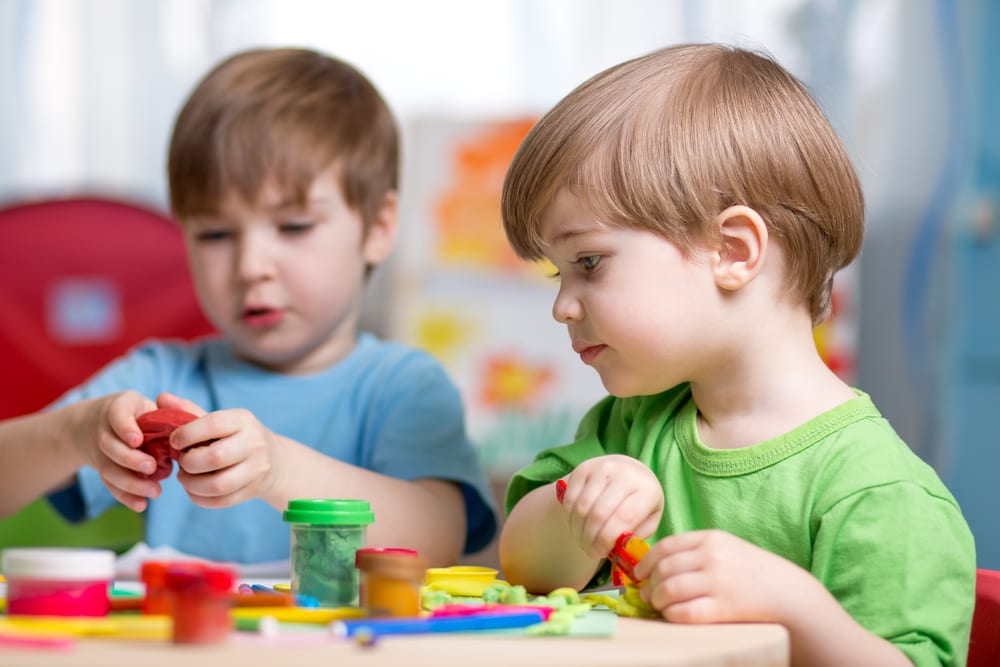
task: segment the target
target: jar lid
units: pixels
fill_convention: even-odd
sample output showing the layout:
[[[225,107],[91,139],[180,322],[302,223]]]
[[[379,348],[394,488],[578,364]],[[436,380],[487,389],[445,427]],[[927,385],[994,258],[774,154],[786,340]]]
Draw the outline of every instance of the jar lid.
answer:
[[[353,499],[294,499],[289,501],[287,510],[283,513],[284,521],[294,523],[323,524],[328,525],[366,525],[374,522],[374,516],[368,501]]]
[[[115,569],[115,554],[112,550],[77,548],[58,548],[40,547],[38,548],[11,548],[3,550],[2,563],[2,571],[6,577],[23,577],[64,581],[73,580],[113,580]]]
[[[363,548],[356,551],[355,562],[356,568],[362,571],[391,578],[406,579],[413,579],[421,582],[428,567],[427,561],[414,550],[398,548]]]
[[[165,573],[165,582],[167,589],[176,592],[196,593],[200,592],[213,593],[225,593],[230,591],[234,586],[237,576],[236,571],[228,566],[196,561],[177,561],[167,565]]]
[[[172,561],[150,560],[142,562],[140,569],[140,580],[145,583],[148,587],[162,587],[165,585],[167,568]]]

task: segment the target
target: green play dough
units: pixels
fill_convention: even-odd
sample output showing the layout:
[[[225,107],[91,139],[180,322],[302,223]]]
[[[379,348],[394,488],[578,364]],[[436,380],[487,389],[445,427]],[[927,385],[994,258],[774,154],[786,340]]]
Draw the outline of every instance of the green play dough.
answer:
[[[320,605],[329,607],[358,606],[359,574],[355,566],[355,551],[365,546],[366,528],[374,519],[367,501],[351,500],[302,499],[291,501],[283,519],[291,524],[291,582],[293,593],[316,599]]]

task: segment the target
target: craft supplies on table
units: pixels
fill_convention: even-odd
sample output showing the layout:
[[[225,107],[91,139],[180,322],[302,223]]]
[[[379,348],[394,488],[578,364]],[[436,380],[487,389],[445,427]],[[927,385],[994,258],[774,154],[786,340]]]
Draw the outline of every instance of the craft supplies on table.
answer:
[[[459,566],[431,568],[425,572],[425,584],[427,589],[434,591],[442,591],[454,596],[473,597],[481,597],[485,591],[497,583],[498,569],[481,566]]]
[[[337,607],[358,604],[359,588],[359,573],[355,566],[355,552],[365,546],[367,526],[375,521],[368,501],[351,499],[292,499],[283,515],[284,520],[290,524],[291,536],[291,590],[294,595],[303,595],[316,599],[321,606]]]
[[[355,562],[360,575],[360,606],[365,609],[370,616],[416,617],[421,610],[421,602],[420,591],[428,564],[415,550],[395,548],[365,548],[357,550]]]
[[[166,572],[166,586],[171,595],[171,612],[173,619],[173,641],[177,643],[194,644],[217,643],[225,641],[233,626],[230,611],[236,577],[235,569],[226,566],[192,562],[182,562],[168,565]]]
[[[323,608],[279,607],[248,607],[232,609],[230,613],[238,626],[241,619],[257,619],[270,616],[280,623],[289,623],[311,625],[327,625],[335,621],[349,619],[365,618],[365,612],[357,607]]]
[[[110,609],[109,592],[114,573],[114,554],[111,550],[42,547],[38,548],[14,548],[3,550],[2,569],[7,581],[7,613],[11,615],[77,616],[99,617],[107,615]]]
[[[535,625],[544,621],[544,613],[539,610],[518,610],[509,612],[497,611],[477,614],[414,618],[378,618],[341,621],[333,624],[332,631],[336,637],[350,638],[364,636],[376,637],[390,635],[480,631],[519,628]]]

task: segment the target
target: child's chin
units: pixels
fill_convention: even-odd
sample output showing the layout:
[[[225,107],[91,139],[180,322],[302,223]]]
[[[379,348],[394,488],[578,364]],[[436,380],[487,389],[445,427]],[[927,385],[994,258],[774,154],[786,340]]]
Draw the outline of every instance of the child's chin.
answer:
[[[629,383],[611,378],[607,378],[602,375],[601,378],[603,386],[610,395],[620,398],[655,395],[664,391],[670,387],[656,388],[652,388],[638,385],[634,383]]]

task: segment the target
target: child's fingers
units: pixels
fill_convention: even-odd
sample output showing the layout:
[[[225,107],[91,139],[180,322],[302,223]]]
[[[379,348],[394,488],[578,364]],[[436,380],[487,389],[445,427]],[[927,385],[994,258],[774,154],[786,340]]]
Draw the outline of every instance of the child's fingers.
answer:
[[[126,445],[133,448],[139,447],[143,441],[143,434],[136,421],[136,417],[155,408],[155,404],[137,392],[129,391],[121,394],[111,401],[107,409],[107,422],[113,434]]]
[[[122,505],[136,512],[141,513],[147,508],[148,502],[145,497],[128,494],[110,489],[112,496]]]
[[[656,547],[663,555],[689,550],[701,548],[712,531],[699,530],[673,534],[657,542]]]
[[[231,506],[254,497],[252,483],[255,477],[247,472],[247,465],[236,465],[228,468],[205,474],[193,475],[183,471],[178,473],[178,480],[184,487],[192,501],[197,505],[208,508],[219,508]]]
[[[659,525],[660,515],[659,508],[654,508],[637,526],[633,531],[637,537],[645,539],[654,534]]]
[[[578,497],[569,508],[571,532],[576,535],[581,547],[591,557],[599,558],[607,555],[607,547],[600,543],[608,522],[621,500],[621,491],[610,488],[597,479],[598,483],[588,483]]]
[[[147,453],[133,447],[119,439],[115,433],[108,432],[99,439],[98,447],[101,453],[114,464],[124,469],[144,475],[152,474],[156,469],[156,459]],[[140,433],[140,445],[142,437]]]
[[[198,419],[178,427],[170,435],[170,445],[176,449],[185,450],[196,446],[209,444],[235,435],[245,430],[250,426],[257,423],[249,411],[241,409],[231,409],[208,413],[202,412]]]
[[[702,542],[698,531],[686,533],[681,533],[667,537],[654,544],[646,555],[637,565],[635,571],[637,577],[654,581],[662,581],[681,573],[699,570],[703,567],[703,555],[700,549]]]
[[[203,475],[227,469],[239,463],[246,458],[245,448],[241,444],[238,437],[225,437],[201,446],[193,446],[183,450],[177,460],[181,470],[191,475]]]
[[[712,591],[708,576],[702,570],[686,570],[665,578],[654,577],[649,579],[641,594],[650,604],[658,609],[664,610],[671,605],[710,595]]]
[[[168,408],[182,410],[198,416],[202,416],[207,414],[205,410],[192,401],[177,396],[168,392],[162,392],[157,396],[156,405],[160,408]]]
[[[665,608],[661,609],[661,613],[665,620],[677,623],[700,624],[708,623],[725,622],[731,620],[724,615],[719,599],[707,596],[702,596],[667,605]]]
[[[161,487],[157,482],[140,477],[130,471],[111,466],[102,473],[102,480],[111,493],[118,501],[136,511],[143,511],[146,506],[146,498],[155,498],[160,495]]]

